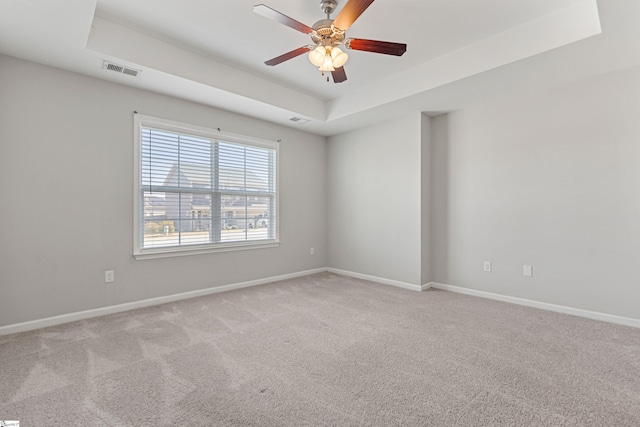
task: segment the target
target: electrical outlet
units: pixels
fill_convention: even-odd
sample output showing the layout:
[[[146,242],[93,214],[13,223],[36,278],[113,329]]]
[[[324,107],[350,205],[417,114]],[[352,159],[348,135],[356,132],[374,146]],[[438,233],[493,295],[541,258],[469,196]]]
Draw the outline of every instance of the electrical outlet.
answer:
[[[523,275],[526,277],[531,277],[533,276],[532,271],[532,266],[525,265],[524,267],[523,265]]]
[[[492,265],[490,261],[484,261],[483,266],[484,271],[487,272],[491,272],[492,270]]]
[[[310,255],[313,255],[311,256],[315,255],[315,249],[314,247],[310,247]]]
[[[104,279],[105,283],[111,283],[115,281],[115,275],[114,270],[108,270],[104,272]]]

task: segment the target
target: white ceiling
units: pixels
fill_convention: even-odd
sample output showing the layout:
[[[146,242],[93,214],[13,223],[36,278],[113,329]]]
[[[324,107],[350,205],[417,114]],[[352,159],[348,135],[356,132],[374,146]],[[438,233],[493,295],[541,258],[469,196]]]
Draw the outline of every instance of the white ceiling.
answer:
[[[308,36],[252,12],[256,0],[213,1],[189,0],[0,0],[0,49],[2,53],[124,84],[175,96],[325,135],[347,131],[382,119],[415,111],[435,113],[459,108],[479,100],[521,90],[537,90],[602,73],[640,64],[639,35],[640,1],[631,0],[376,0],[349,30],[347,36],[408,43],[406,55],[397,57],[348,50],[350,58],[345,67],[349,80],[340,84],[328,83],[304,55],[274,67],[264,66],[264,61],[311,42]],[[324,16],[317,0],[259,0],[271,7],[310,26]],[[103,59],[143,71],[137,78],[102,69]],[[311,119],[307,124],[295,124],[288,119],[294,116]]]

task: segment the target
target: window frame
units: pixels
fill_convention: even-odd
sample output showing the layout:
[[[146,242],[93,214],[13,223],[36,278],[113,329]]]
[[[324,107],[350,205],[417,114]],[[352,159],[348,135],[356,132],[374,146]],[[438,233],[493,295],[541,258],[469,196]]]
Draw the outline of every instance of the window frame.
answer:
[[[280,244],[279,233],[280,227],[279,220],[280,216],[279,201],[279,142],[220,131],[215,129],[134,113],[134,172],[133,187],[134,191],[133,228],[133,257],[138,260],[203,254],[221,252],[237,251],[276,247]],[[141,131],[143,127],[153,128],[215,140],[263,148],[273,149],[275,153],[275,190],[274,203],[275,217],[269,221],[275,221],[275,234],[273,239],[216,243],[207,243],[178,246],[164,247],[142,248],[142,242],[143,232],[141,226],[144,220],[142,216],[144,212],[144,199],[142,191],[142,167],[141,163],[142,135]]]

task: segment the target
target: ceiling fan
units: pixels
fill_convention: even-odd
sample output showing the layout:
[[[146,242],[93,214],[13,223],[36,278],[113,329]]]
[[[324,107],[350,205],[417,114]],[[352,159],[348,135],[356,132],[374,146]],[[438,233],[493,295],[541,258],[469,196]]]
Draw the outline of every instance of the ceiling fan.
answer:
[[[263,4],[255,5],[252,10],[257,13],[310,36],[314,44],[301,47],[264,62],[271,67],[308,52],[310,61],[318,67],[324,77],[325,72],[331,72],[334,82],[339,83],[347,80],[344,66],[349,56],[338,47],[342,45],[349,49],[398,56],[402,56],[406,51],[407,44],[356,38],[346,38],[346,32],[361,14],[372,4],[374,0],[348,0],[334,20],[330,16],[337,6],[337,0],[321,0],[321,8],[326,15],[326,19],[319,20],[311,27],[285,15]]]

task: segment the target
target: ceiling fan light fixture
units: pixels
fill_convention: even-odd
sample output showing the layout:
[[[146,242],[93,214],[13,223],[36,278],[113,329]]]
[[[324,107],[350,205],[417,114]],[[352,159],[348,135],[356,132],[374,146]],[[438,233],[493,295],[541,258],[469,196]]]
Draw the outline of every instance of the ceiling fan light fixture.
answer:
[[[348,55],[338,48],[329,46],[318,46],[309,53],[309,59],[312,64],[318,67],[320,71],[325,72],[333,71],[337,68],[341,67],[348,61]]]

